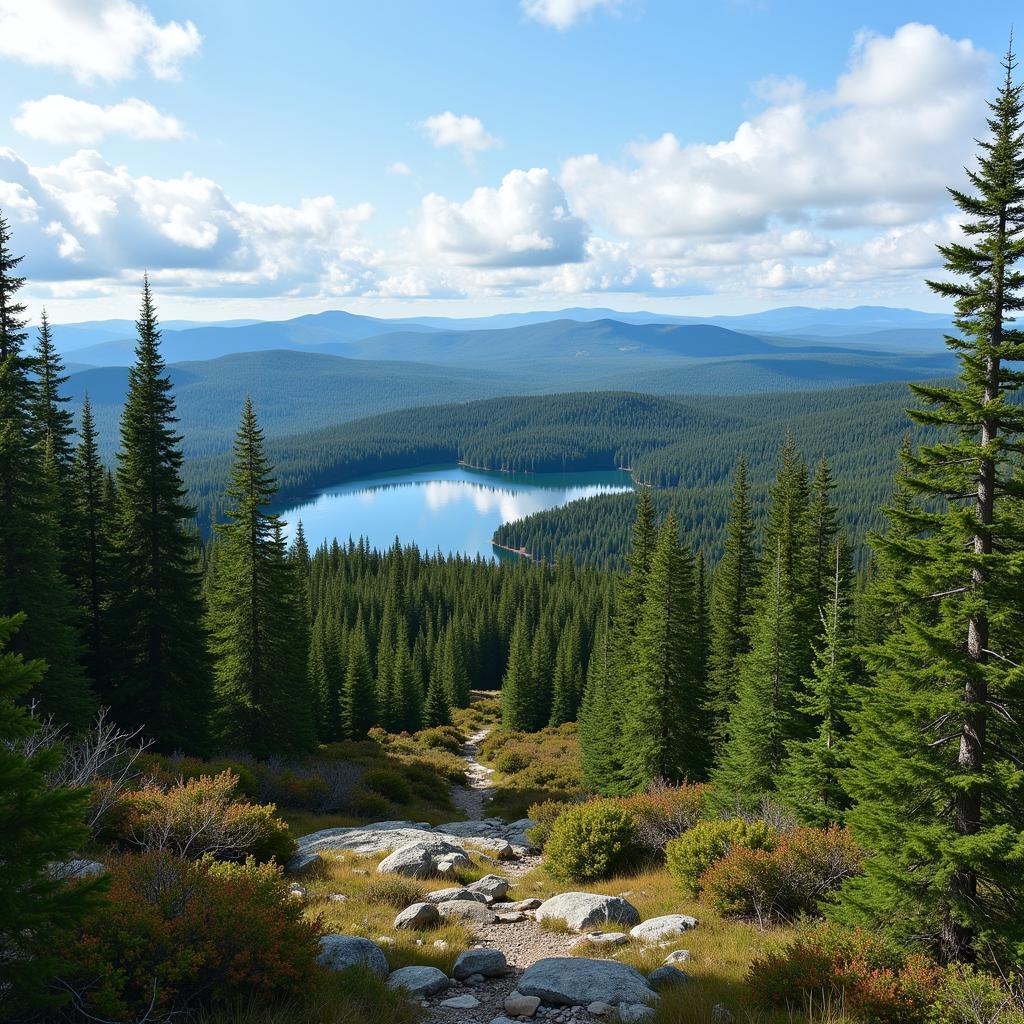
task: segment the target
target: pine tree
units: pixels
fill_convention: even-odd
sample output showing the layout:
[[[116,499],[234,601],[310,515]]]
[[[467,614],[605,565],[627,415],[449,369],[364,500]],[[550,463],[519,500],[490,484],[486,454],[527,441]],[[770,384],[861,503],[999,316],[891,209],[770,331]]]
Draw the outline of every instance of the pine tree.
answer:
[[[525,616],[521,613],[516,620],[511,636],[507,668],[502,685],[502,727],[509,730],[528,731],[534,727],[535,704],[533,699],[532,660],[531,646],[528,637]]]
[[[723,555],[715,572],[710,619],[711,630],[709,660],[708,704],[712,742],[719,743],[725,739],[729,713],[735,698],[738,661],[749,649],[749,627],[752,603],[757,587],[757,571],[754,547],[754,530],[745,456],[740,456],[734,478],[733,496],[726,528]]]
[[[540,729],[547,725],[551,712],[552,678],[554,674],[554,658],[551,641],[551,637],[546,619],[542,619],[534,635],[531,650],[531,668],[532,698],[534,706],[533,729]]]
[[[29,698],[39,704],[39,712],[78,727],[86,724],[93,713],[93,698],[79,661],[80,652],[74,625],[74,596],[59,570],[59,551],[60,490],[45,469],[46,435],[35,417],[39,410],[39,386],[32,373],[32,361],[25,353],[25,307],[17,298],[25,279],[15,275],[22,258],[11,254],[8,224],[0,214],[0,615],[25,614],[26,619],[13,641],[13,651],[45,660],[49,669]]]
[[[128,392],[121,420],[121,447],[117,456],[116,587],[111,615],[116,623],[116,681],[110,692],[116,720],[127,726],[142,725],[162,750],[204,750],[211,692],[210,669],[205,643],[196,540],[185,527],[195,512],[186,502],[181,477],[182,455],[171,386],[159,348],[160,330],[148,280],[144,282],[134,366],[130,367]]]
[[[563,630],[558,644],[552,692],[551,710],[548,725],[555,726],[575,720],[577,716],[579,703],[583,690],[583,655],[579,619],[575,615],[567,627]]]
[[[816,618],[820,620],[820,610],[826,608],[831,598],[833,572],[830,559],[838,534],[838,509],[831,503],[835,487],[827,457],[822,456],[811,483],[810,496],[807,512],[809,578],[807,594],[807,601]]]
[[[341,696],[341,723],[343,736],[348,739],[362,740],[377,721],[375,693],[365,626],[361,608],[357,615],[356,623],[350,638],[346,674]]]
[[[761,603],[755,610],[752,626],[751,651],[740,660],[736,699],[730,714],[727,740],[712,776],[715,803],[723,810],[752,810],[759,804],[763,794],[774,789],[786,741],[793,738],[793,700],[798,679],[794,613],[785,581],[781,539],[776,541],[776,560],[767,592],[762,584]]]
[[[233,449],[234,459],[227,488],[227,522],[217,527],[221,545],[214,573],[209,616],[210,648],[214,658],[215,706],[215,735],[223,748],[244,749],[261,758],[276,754],[303,754],[312,748],[314,731],[312,702],[307,689],[306,655],[295,643],[302,615],[296,578],[286,558],[278,515],[266,511],[278,490],[264,452],[264,439],[251,402],[247,397]]]
[[[451,724],[451,717],[447,694],[442,681],[437,675],[432,675],[428,686],[424,704],[423,717],[423,724],[427,727],[433,727]]]
[[[1024,887],[1020,867],[1024,836],[1024,805],[1020,751],[1024,749],[1021,617],[1024,482],[1013,470],[1023,448],[1024,409],[1008,399],[1024,385],[1024,375],[1008,365],[1024,359],[1024,334],[1010,324],[1024,304],[1024,148],[1022,92],[1013,81],[1015,61],[1011,50],[1004,61],[1005,79],[990,108],[989,135],[981,145],[977,169],[967,173],[972,192],[949,191],[965,218],[965,241],[939,247],[954,281],[930,283],[939,296],[955,301],[957,336],[946,339],[961,363],[957,385],[912,387],[927,407],[912,412],[915,421],[942,428],[947,436],[906,459],[909,472],[905,483],[924,505],[894,512],[905,533],[875,540],[881,553],[902,570],[900,586],[925,612],[901,617],[889,638],[864,652],[875,683],[855,718],[846,783],[855,802],[847,819],[869,852],[864,874],[844,887],[840,914],[848,921],[883,924],[903,939],[929,937],[944,961],[974,961],[982,950],[1019,950],[1024,934]]]
[[[68,380],[63,363],[53,343],[49,323],[44,309],[41,316],[33,367],[36,380],[36,393],[33,405],[33,415],[41,435],[50,438],[62,481],[70,468],[73,452],[72,437],[74,433],[73,416],[66,406],[70,399],[61,392]]]
[[[678,521],[670,513],[660,529],[651,558],[634,642],[632,683],[621,726],[624,753],[622,779],[626,791],[641,791],[658,778],[674,781],[703,778],[707,768],[705,697],[698,669],[694,572],[691,555],[680,546]]]
[[[846,766],[845,746],[852,695],[852,670],[849,646],[851,637],[847,612],[846,575],[849,570],[840,536],[832,548],[833,575],[831,599],[821,613],[822,631],[815,648],[815,659],[811,678],[803,680],[797,695],[797,706],[815,725],[815,734],[807,739],[789,741],[778,788],[783,800],[794,809],[801,823],[821,827],[840,820],[850,801],[840,778]]]
[[[24,616],[0,618],[0,950],[0,1019],[30,1020],[29,1008],[56,1001],[45,989],[61,965],[62,936],[89,907],[98,887],[96,881],[70,886],[52,875],[52,864],[71,858],[89,836],[85,823],[89,792],[50,785],[50,776],[60,766],[60,749],[51,745],[26,756],[22,745],[39,726],[20,705],[31,691],[39,692],[46,665],[6,651]]]

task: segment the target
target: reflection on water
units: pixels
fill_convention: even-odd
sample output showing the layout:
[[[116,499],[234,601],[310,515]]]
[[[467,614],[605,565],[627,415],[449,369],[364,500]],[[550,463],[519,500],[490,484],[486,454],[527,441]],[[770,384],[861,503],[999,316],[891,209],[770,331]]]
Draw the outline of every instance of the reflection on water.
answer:
[[[397,536],[403,543],[416,543],[422,551],[493,556],[492,535],[499,525],[539,511],[557,507],[578,498],[631,489],[629,474],[618,472],[542,474],[497,474],[456,466],[366,477],[329,488],[307,501],[282,510],[290,534],[299,519],[313,548],[325,540],[366,537],[374,548],[387,548]]]

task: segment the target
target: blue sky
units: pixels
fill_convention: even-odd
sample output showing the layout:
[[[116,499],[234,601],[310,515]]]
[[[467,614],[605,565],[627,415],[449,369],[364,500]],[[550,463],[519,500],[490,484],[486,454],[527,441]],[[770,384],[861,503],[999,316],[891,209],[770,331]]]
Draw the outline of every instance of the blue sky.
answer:
[[[1011,3],[866,3],[838,5],[770,0],[494,0],[294,3],[109,0],[0,0],[0,204],[27,259],[33,306],[45,302],[58,320],[131,315],[140,272],[150,270],[166,316],[285,316],[326,308],[395,314],[429,311],[453,315],[582,304],[710,314],[786,305],[895,304],[939,308],[920,281],[935,270],[934,245],[957,233],[943,185],[957,182],[993,87],[1014,11]]]

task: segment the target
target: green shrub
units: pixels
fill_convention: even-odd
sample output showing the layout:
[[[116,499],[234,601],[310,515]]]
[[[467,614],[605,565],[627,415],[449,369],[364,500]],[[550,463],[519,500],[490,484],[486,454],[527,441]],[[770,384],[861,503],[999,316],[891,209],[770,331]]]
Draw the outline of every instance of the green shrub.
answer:
[[[123,795],[117,816],[119,834],[114,837],[123,846],[134,846],[145,850],[164,849],[193,860],[209,854],[219,859],[241,861],[250,856],[261,862],[274,858],[283,863],[295,853],[295,844],[284,821],[277,818],[274,804],[254,804],[236,797],[236,777],[228,770],[214,776],[203,775],[179,782],[166,789],[154,783]]]
[[[506,774],[513,775],[518,773],[529,767],[530,763],[529,759],[525,753],[518,749],[504,750],[495,760],[495,767],[500,771]]]
[[[442,749],[454,754],[460,754],[464,743],[464,738],[457,728],[450,726],[441,726],[421,731],[416,735],[416,739],[428,748]]]
[[[108,860],[113,882],[106,898],[72,935],[68,943],[68,968],[60,981],[74,996],[75,1009],[92,1019],[117,1020],[164,1019],[206,1006],[231,1004],[238,1000],[266,1000],[296,998],[306,991],[317,975],[318,933],[314,925],[304,920],[299,901],[289,900],[280,867],[270,864],[189,861],[160,850]]]
[[[527,835],[530,842],[540,849],[544,849],[550,835],[551,829],[559,815],[571,805],[568,801],[546,800],[542,802],[531,804],[527,810],[527,817],[536,823],[534,827],[528,830]]]
[[[720,914],[736,914],[755,917],[761,926],[777,921],[793,920],[801,915],[818,913],[820,902],[830,898],[842,882],[860,870],[862,851],[846,828],[833,827],[828,829],[800,828],[781,835],[771,850],[750,849],[736,843],[727,855],[709,868],[698,882],[702,898]]]
[[[802,933],[794,941],[755,960],[749,969],[747,980],[751,992],[768,1007],[800,1012],[810,1005],[820,1006],[824,1000],[841,1006],[850,1019],[868,1024],[921,1024],[934,1019],[933,1009],[941,999],[944,982],[943,970],[922,955],[905,953],[888,944],[880,936],[832,927],[823,927]]]
[[[1019,994],[1009,990],[1000,980],[965,965],[957,965],[947,968],[946,978],[933,1014],[933,1020],[938,1024],[1015,1024],[1022,1024],[1024,1016],[1019,1000]]]
[[[381,795],[357,786],[352,793],[350,800],[351,812],[357,816],[372,819],[378,819],[387,813],[389,806],[388,801]]]
[[[412,791],[406,778],[394,770],[381,768],[367,770],[362,777],[361,784],[371,791],[379,794],[398,804],[408,804],[412,798]]]
[[[416,882],[397,876],[381,876],[372,880],[363,891],[364,899],[370,903],[402,909],[415,903],[423,901],[427,890]]]
[[[665,849],[668,870],[677,883],[692,896],[700,895],[700,877],[715,863],[725,857],[734,846],[750,849],[771,849],[777,839],[777,833],[763,821],[746,822],[742,818],[702,820],[680,837],[669,842]]]
[[[561,882],[589,882],[605,879],[627,868],[638,854],[637,821],[629,811],[612,801],[595,801],[590,803],[571,806],[559,815],[553,825],[545,848],[547,868],[552,877]]]

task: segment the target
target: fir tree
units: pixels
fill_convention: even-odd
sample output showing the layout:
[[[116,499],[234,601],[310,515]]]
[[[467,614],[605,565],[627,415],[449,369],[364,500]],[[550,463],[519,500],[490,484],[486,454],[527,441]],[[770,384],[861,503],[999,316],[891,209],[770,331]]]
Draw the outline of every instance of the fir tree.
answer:
[[[23,746],[38,726],[20,705],[30,692],[39,692],[46,665],[40,661],[27,661],[6,649],[24,616],[0,618],[0,950],[0,1018],[29,1020],[29,1008],[61,1001],[45,990],[61,965],[62,938],[91,903],[99,884],[94,881],[70,886],[53,875],[52,865],[72,858],[88,838],[85,816],[89,800],[89,792],[51,785],[50,778],[60,765],[61,749],[48,745],[26,756]]]
[[[733,496],[726,528],[723,555],[715,572],[711,611],[711,631],[709,657],[709,694],[708,705],[712,742],[719,743],[725,739],[729,714],[735,698],[738,661],[749,649],[749,625],[752,601],[757,588],[757,572],[754,548],[754,531],[745,456],[740,456],[733,483]]]
[[[579,621],[575,615],[569,625],[562,633],[558,645],[552,691],[551,710],[548,725],[557,726],[576,719],[580,700],[583,690],[583,655]]]
[[[974,961],[982,949],[1018,949],[1024,934],[1024,888],[1020,868],[1024,829],[1020,750],[1024,749],[1021,620],[1024,485],[1013,469],[1023,448],[1024,410],[1008,398],[1024,384],[1024,376],[1009,365],[1024,359],[1024,335],[1010,324],[1024,304],[1024,144],[1021,88],[1012,82],[1015,63],[1011,50],[1004,63],[1005,79],[991,110],[976,169],[967,173],[972,192],[949,191],[965,217],[965,241],[939,247],[954,281],[930,284],[940,296],[955,301],[957,336],[946,339],[960,362],[959,382],[952,386],[913,386],[926,407],[911,413],[917,422],[943,428],[947,437],[908,456],[906,485],[925,507],[893,510],[903,532],[875,540],[900,575],[899,587],[926,610],[900,618],[888,639],[864,652],[875,683],[855,719],[846,784],[855,802],[847,819],[869,852],[863,875],[843,888],[842,917],[866,924],[882,923],[901,938],[929,937],[944,961]]]
[[[349,647],[345,680],[341,696],[341,723],[343,736],[347,739],[359,740],[364,739],[377,720],[375,694],[365,625],[360,608],[354,629],[349,639]]]
[[[32,373],[32,361],[25,353],[25,307],[17,298],[25,279],[15,275],[22,258],[11,254],[8,224],[0,214],[0,616],[24,612],[26,621],[13,641],[13,651],[45,660],[49,669],[29,698],[38,703],[40,712],[77,727],[86,725],[93,711],[93,699],[79,660],[80,653],[74,625],[74,598],[59,569],[60,487],[45,469],[46,433],[36,418],[40,408],[40,388]]]
[[[442,681],[438,676],[432,675],[426,692],[423,714],[423,724],[427,727],[433,727],[451,724],[451,717],[447,694]]]
[[[525,615],[519,614],[512,632],[507,668],[502,686],[502,727],[509,730],[528,731],[534,728],[535,703],[533,698],[532,657],[531,646],[528,638]]]
[[[116,680],[111,689],[111,703],[118,721],[129,726],[143,725],[162,750],[202,750],[206,745],[206,726],[210,705],[210,668],[205,643],[196,542],[185,526],[195,511],[187,504],[181,479],[182,455],[171,385],[159,348],[160,331],[148,280],[144,282],[134,366],[130,367],[128,392],[121,420],[121,447],[117,456],[116,587],[111,616],[116,623]]]
[[[41,316],[33,367],[37,382],[33,413],[38,428],[44,437],[49,437],[60,472],[62,483],[70,467],[73,453],[72,437],[74,433],[73,416],[66,406],[70,399],[61,392],[68,380],[63,363],[53,343],[49,323],[44,309]]]
[[[307,690],[306,653],[294,643],[302,618],[297,581],[286,557],[278,516],[266,510],[278,490],[265,454],[263,432],[259,427],[251,401],[247,397],[233,450],[234,458],[227,490],[227,522],[216,527],[222,543],[215,569],[209,614],[210,649],[213,655],[216,703],[215,732],[220,745],[229,749],[241,748],[264,758],[273,753],[302,754],[313,746],[312,704]]]

